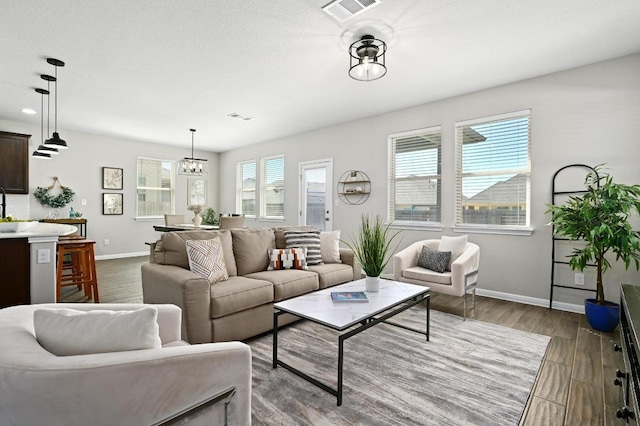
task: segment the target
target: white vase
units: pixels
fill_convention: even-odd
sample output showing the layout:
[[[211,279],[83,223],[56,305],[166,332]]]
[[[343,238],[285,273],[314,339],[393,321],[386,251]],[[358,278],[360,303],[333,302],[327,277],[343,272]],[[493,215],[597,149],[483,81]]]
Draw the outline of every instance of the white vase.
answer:
[[[202,222],[202,218],[199,214],[195,214],[195,215],[192,219],[193,224],[198,227],[199,226],[200,226]]]
[[[378,292],[380,287],[380,278],[379,276],[375,277],[366,276],[365,281],[365,287],[367,292]]]

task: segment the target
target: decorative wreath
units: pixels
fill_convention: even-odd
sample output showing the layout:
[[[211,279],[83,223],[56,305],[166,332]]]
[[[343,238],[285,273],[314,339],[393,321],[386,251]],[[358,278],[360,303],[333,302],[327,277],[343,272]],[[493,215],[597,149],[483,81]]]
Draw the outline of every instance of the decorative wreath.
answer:
[[[35,198],[39,201],[42,205],[54,208],[59,208],[63,207],[73,200],[75,193],[69,187],[63,186],[59,182],[57,177],[54,177],[54,184],[46,188],[42,187],[38,187],[34,193]],[[53,189],[53,188],[57,182],[61,186],[62,192],[55,197],[49,194],[49,190]]]

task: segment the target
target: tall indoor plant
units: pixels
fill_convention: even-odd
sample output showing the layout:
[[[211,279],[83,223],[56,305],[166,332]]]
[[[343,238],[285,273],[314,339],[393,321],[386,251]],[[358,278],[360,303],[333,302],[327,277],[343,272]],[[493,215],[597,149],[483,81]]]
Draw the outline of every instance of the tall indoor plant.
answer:
[[[373,219],[366,215],[362,215],[360,227],[355,237],[351,237],[351,242],[344,242],[354,253],[354,254],[367,276],[366,283],[366,291],[379,291],[379,277],[397,249],[397,245],[390,251],[393,240],[399,235],[400,231],[393,233],[390,228],[391,223],[385,224],[378,214]]]
[[[632,262],[640,270],[640,232],[633,229],[629,219],[634,212],[640,215],[640,185],[630,185],[615,183],[610,175],[601,172],[601,164],[588,173],[585,180],[585,193],[581,196],[571,196],[564,205],[548,205],[547,214],[551,213],[551,223],[555,228],[556,236],[565,237],[572,241],[579,240],[585,242],[578,248],[574,248],[569,258],[569,263],[572,269],[582,271],[589,265],[596,265],[596,299],[586,299],[585,304],[585,312],[592,327],[602,331],[611,331],[617,324],[619,317],[619,305],[605,300],[603,281],[603,275],[612,265],[606,256],[609,252],[614,253],[616,261],[622,261],[627,269]],[[597,318],[598,312],[603,311],[610,312],[601,318]]]

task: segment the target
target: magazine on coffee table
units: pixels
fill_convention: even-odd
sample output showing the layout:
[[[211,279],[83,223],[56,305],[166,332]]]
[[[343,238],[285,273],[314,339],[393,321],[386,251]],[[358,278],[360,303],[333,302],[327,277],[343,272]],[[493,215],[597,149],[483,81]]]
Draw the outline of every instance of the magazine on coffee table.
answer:
[[[369,302],[365,292],[359,291],[353,291],[351,292],[331,292],[331,297],[332,301],[339,302]]]

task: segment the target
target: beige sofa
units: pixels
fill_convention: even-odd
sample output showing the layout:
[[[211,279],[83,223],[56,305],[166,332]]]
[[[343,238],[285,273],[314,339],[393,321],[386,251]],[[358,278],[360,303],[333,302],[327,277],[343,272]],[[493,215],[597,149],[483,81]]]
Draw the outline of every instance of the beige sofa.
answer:
[[[65,308],[77,310],[135,310],[143,306],[138,304],[42,304],[8,307],[0,311],[0,425],[142,425],[163,424],[171,419],[180,419],[179,424],[201,421],[200,413],[207,418],[207,424],[226,424],[247,425],[251,424],[251,350],[242,342],[230,342],[191,346],[181,340],[181,312],[177,307],[170,305],[156,305],[158,312],[157,320],[162,348],[67,356],[57,356],[44,349],[36,339],[34,328],[34,311],[43,308],[50,309]]]
[[[144,303],[170,303],[179,306],[183,312],[183,338],[191,343],[199,343],[241,340],[272,330],[273,326],[273,303],[293,297],[360,278],[360,269],[351,250],[340,248],[340,262],[309,266],[307,270],[268,270],[268,248],[285,248],[284,230],[307,230],[315,228],[303,227],[280,227],[274,228],[235,229],[220,231],[188,231],[164,233],[156,243],[152,244],[150,262],[142,266],[142,280]],[[189,270],[189,264],[184,241],[209,239],[220,236],[229,279],[212,284]],[[293,316],[282,316],[278,323],[283,324],[296,320]]]

